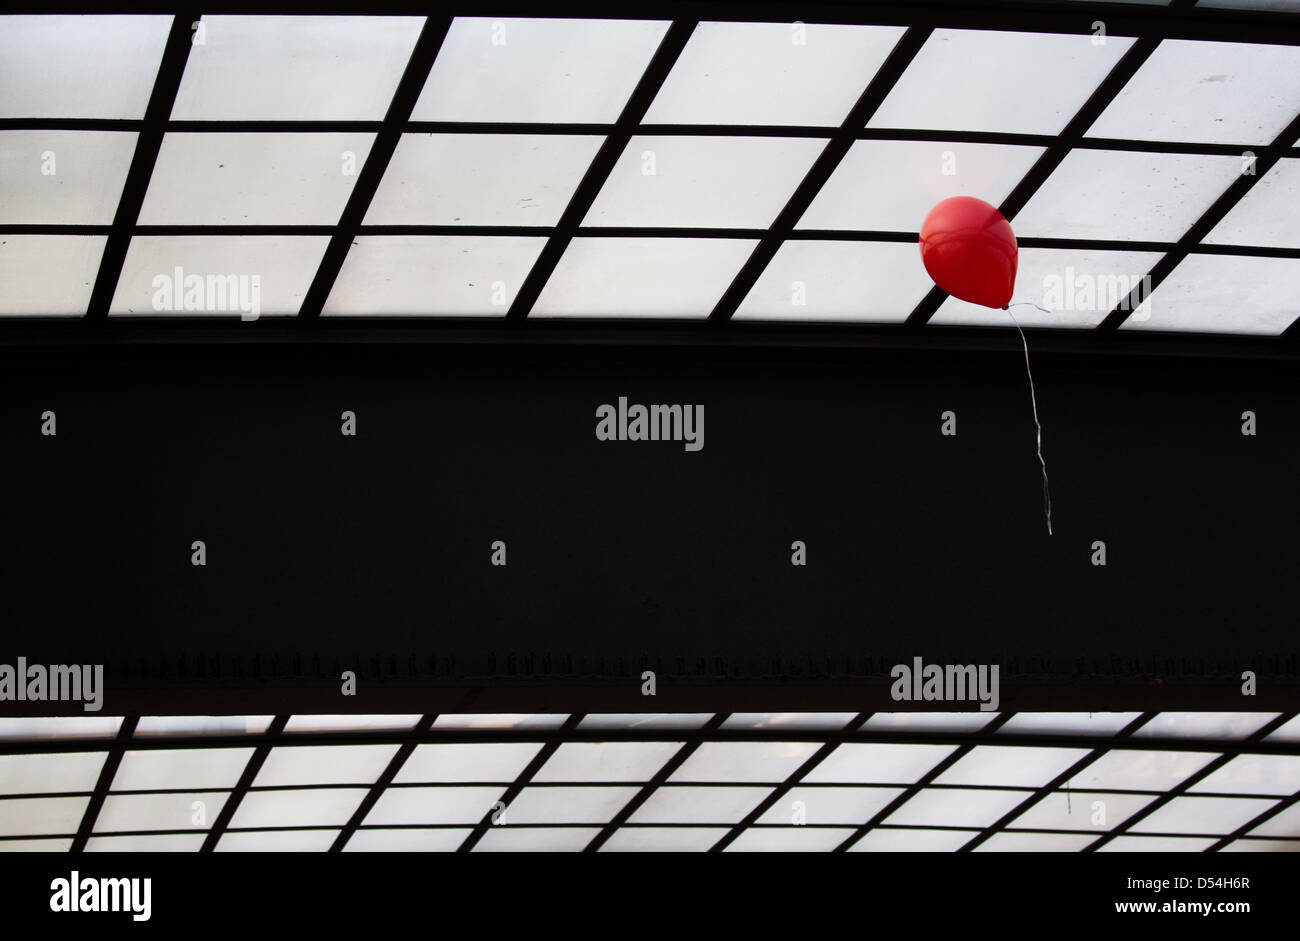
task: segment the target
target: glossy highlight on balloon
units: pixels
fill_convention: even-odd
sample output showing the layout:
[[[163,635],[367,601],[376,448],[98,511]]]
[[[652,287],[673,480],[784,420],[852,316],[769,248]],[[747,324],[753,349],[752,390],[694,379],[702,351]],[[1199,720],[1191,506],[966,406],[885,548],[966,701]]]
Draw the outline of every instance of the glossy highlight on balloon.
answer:
[[[957,196],[940,201],[927,215],[920,229],[920,251],[927,273],[942,290],[959,299],[993,308],[1003,308],[1010,302],[1014,288],[1018,259],[1018,248],[1011,226],[997,208],[975,197]]]

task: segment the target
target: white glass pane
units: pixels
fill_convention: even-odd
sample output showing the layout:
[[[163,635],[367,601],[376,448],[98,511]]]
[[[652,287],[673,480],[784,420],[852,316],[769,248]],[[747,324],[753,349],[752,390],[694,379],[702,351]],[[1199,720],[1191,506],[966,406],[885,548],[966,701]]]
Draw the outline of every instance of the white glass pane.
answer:
[[[756,821],[763,824],[795,824],[799,821],[809,824],[865,824],[904,791],[900,788],[868,787],[839,788],[835,787],[794,787]]]
[[[344,852],[455,852],[471,830],[455,828],[436,828],[432,829],[361,829],[355,832],[343,849]]]
[[[0,282],[6,286],[0,294],[0,315],[84,315],[93,289],[106,239],[102,236],[7,235],[0,235]]]
[[[402,16],[206,16],[202,17],[203,42],[192,45],[171,117],[178,120],[377,120],[384,118],[425,18]]]
[[[326,316],[387,315],[394,316],[504,316],[546,242],[545,238],[458,236],[360,236],[354,240],[322,312]]]
[[[1177,797],[1128,828],[1133,832],[1206,834],[1211,835],[1224,835],[1232,832],[1276,804],[1276,800],[1251,798]]]
[[[339,830],[288,830],[284,831],[265,831],[224,834],[215,847],[216,852],[326,852],[333,843]]]
[[[140,719],[134,732],[134,736],[199,735],[256,734],[265,732],[274,716],[145,716]]]
[[[1264,741],[1277,742],[1281,741],[1290,742],[1300,742],[1300,715],[1298,715],[1282,725],[1265,737]]]
[[[89,796],[0,800],[0,836],[53,835],[71,835],[77,832],[89,800]],[[5,781],[4,775],[0,775],[0,781]]]
[[[1129,852],[1152,853],[1179,852],[1202,852],[1216,841],[1212,838],[1196,837],[1149,837],[1121,836],[1098,848],[1097,852]]]
[[[869,744],[850,743],[841,745],[810,772],[803,780],[810,783],[913,783],[954,750],[956,746],[951,745]]]
[[[1300,48],[1246,43],[1164,40],[1087,132],[1092,137],[1240,144],[1265,144],[1271,142],[1295,115],[1295,103],[1300,100]]]
[[[190,792],[176,794],[108,795],[94,824],[94,832],[158,830],[207,830],[217,818],[228,797],[225,792]]]
[[[781,320],[903,322],[932,286],[916,244],[855,241],[796,240],[784,242],[734,315],[736,319]]]
[[[462,744],[423,744],[416,747],[394,779],[395,783],[434,783],[464,781],[477,782],[513,782],[543,746],[535,743],[466,743]]]
[[[505,787],[405,787],[385,789],[363,822],[367,826],[459,824],[478,825],[505,792]]]
[[[568,742],[560,746],[532,779],[539,782],[613,781],[648,781],[682,748],[682,742],[608,742],[604,743]]]
[[[675,136],[639,136],[631,138],[584,220],[583,226],[655,227],[765,228],[772,223],[826,144],[821,140],[801,138]]]
[[[121,717],[100,716],[88,717],[0,717],[0,740],[24,740],[70,738],[107,738],[115,736],[122,721]]]
[[[1087,749],[1065,748],[1046,748],[1015,746],[977,746],[937,777],[934,783],[947,784],[1024,786],[1034,787],[1043,786],[1089,753]]]
[[[411,117],[418,121],[611,123],[616,120],[667,30],[667,22],[621,20],[457,18],[453,21]]]
[[[34,130],[0,131],[0,224],[112,224],[134,151],[137,135],[132,132],[105,132]]]
[[[110,310],[113,315],[134,314],[173,316],[198,315],[227,315],[251,321],[263,316],[295,316],[313,279],[328,242],[327,236],[134,236],[131,241]]]
[[[68,838],[4,839],[0,839],[0,853],[13,852],[61,853],[70,851],[73,840]],[[91,849],[87,844],[87,850]]]
[[[721,724],[720,728],[729,729],[842,730],[856,717],[857,713],[736,713],[731,715]]]
[[[849,847],[849,852],[954,852],[971,840],[979,832],[975,830],[880,829],[873,829]]]
[[[768,787],[706,787],[672,786],[658,788],[649,797],[629,818],[630,823],[664,824],[668,823],[737,824],[771,792]]]
[[[596,317],[619,316],[706,318],[753,250],[754,241],[729,239],[575,238],[569,244],[532,311],[532,316],[567,316]]]
[[[1155,799],[1154,795],[1138,795],[1059,790],[1047,795],[1011,822],[1009,826],[1014,828],[1105,832],[1118,825]]]
[[[1122,239],[1176,242],[1238,176],[1241,164],[1239,157],[1184,154],[1161,154],[1092,150],[1072,150],[1010,223],[1018,236],[1090,239]]]
[[[0,794],[23,794],[77,792],[88,792],[94,789],[105,759],[105,752],[0,755]]]
[[[1013,716],[996,731],[1000,733],[1023,734],[1074,734],[1100,736],[1111,735],[1118,732],[1138,718],[1139,712],[1106,712],[1088,713],[1084,712],[1038,713],[1020,712]]]
[[[228,826],[234,829],[269,827],[342,825],[347,822],[368,792],[366,788],[317,788],[297,790],[249,791],[242,799]]]
[[[1300,804],[1293,804],[1250,831],[1250,835],[1258,837],[1263,836],[1300,836]]]
[[[976,827],[987,827],[1005,815],[1031,795],[1031,791],[995,790],[940,789],[928,788],[921,791],[886,819],[884,823],[901,825]]]
[[[271,749],[253,783],[255,787],[315,784],[372,784],[385,769],[400,746],[394,744],[378,745],[314,746],[279,747]]]
[[[355,172],[345,172],[351,153],[354,167],[361,167],[374,136],[362,133],[173,133],[166,133],[140,214],[139,224],[252,225],[331,225],[337,223],[356,180]]]
[[[974,732],[983,728],[998,714],[994,712],[970,712],[950,713],[928,712],[901,712],[897,713],[874,713],[863,726],[864,730],[908,732],[954,731],[959,732]]]
[[[942,29],[935,30],[867,125],[873,127],[1055,134],[1061,131],[1132,44],[1132,39],[1107,35],[1105,45],[1097,45],[1091,35],[1077,35]]]
[[[1041,148],[985,144],[919,141],[859,141],[855,143],[797,224],[799,229],[827,229],[918,232],[927,214],[938,202],[955,195],[972,195],[994,205],[1000,204],[1040,156]]]
[[[784,781],[822,746],[816,742],[707,742],[700,745],[667,779],[672,782],[704,782],[725,781],[778,783]]]
[[[93,836],[88,839],[86,846],[86,852],[199,852],[206,837],[202,832],[193,834],[147,834],[116,836]]]
[[[1203,241],[1212,244],[1222,244],[1300,248],[1300,214],[1295,213],[1295,207],[1300,204],[1300,159],[1282,159],[1255,184]]]
[[[725,848],[725,852],[830,852],[855,832],[850,828],[811,828],[799,826],[774,828],[747,828]]]
[[[1096,840],[1095,836],[1088,834],[997,833],[974,848],[973,852],[1078,852]]]
[[[581,852],[600,831],[598,828],[527,828],[513,829],[504,827],[489,829],[474,847],[474,852]]]
[[[434,728],[455,729],[528,729],[532,730],[559,729],[569,717],[567,714],[440,714],[434,723]]]
[[[603,852],[706,852],[730,831],[726,828],[621,827],[599,849]]]
[[[585,716],[578,725],[578,729],[616,729],[621,730],[644,729],[691,729],[700,728],[713,718],[713,713],[681,714],[668,714],[639,713],[635,714],[595,714]]]
[[[599,136],[548,136],[532,134],[404,134],[397,147],[364,220],[366,224],[405,224],[551,226],[557,223],[603,140]]]
[[[255,749],[250,748],[227,748],[132,750],[125,751],[110,788],[115,791],[134,790],[173,789],[234,788]]]
[[[1159,751],[1116,749],[1105,753],[1073,777],[1070,782],[1072,788],[1089,787],[1093,788],[1164,791],[1180,783],[1216,757],[1214,753]]]
[[[293,715],[287,722],[285,732],[339,731],[352,730],[410,730],[419,720],[421,715]]]
[[[1220,852],[1300,852],[1300,841],[1242,839],[1238,839],[1224,847]]]
[[[507,807],[504,815],[505,825],[525,824],[594,823],[607,823],[625,807],[639,792],[639,787],[525,787]]]
[[[1190,787],[1189,791],[1254,794],[1289,795],[1300,789],[1300,756],[1274,755],[1240,755]]]
[[[0,118],[75,118],[138,119],[144,115],[172,20],[171,16],[79,15],[0,15]]]
[[[1154,292],[1149,305],[1151,315],[1144,320],[1128,319],[1120,329],[1278,335],[1300,316],[1300,259],[1199,255],[1192,254],[1182,261]]]
[[[1078,328],[1096,326],[1137,287],[1145,299],[1149,293],[1148,272],[1162,256],[1158,253],[1059,249],[1020,248],[1013,303],[1026,302],[1047,308],[1051,313],[1045,313],[1032,306],[1017,306],[1008,312],[948,297],[931,318],[931,323],[980,326],[1012,326],[1017,321],[1021,326]],[[1150,316],[1150,300],[1138,305],[1130,315],[1131,319],[1142,320]],[[1080,713],[1082,719],[1087,720],[1088,713]]]
[[[1277,717],[1280,713],[1216,712],[1162,712],[1133,734],[1135,738],[1158,737],[1225,739],[1237,740],[1246,738]]]
[[[646,115],[644,123],[840,126],[905,30],[899,27],[769,23],[699,23]]]

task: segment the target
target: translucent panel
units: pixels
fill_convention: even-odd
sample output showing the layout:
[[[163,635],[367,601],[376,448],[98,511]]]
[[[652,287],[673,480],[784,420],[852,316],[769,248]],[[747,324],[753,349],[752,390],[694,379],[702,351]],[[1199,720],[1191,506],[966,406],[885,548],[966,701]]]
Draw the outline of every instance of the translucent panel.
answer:
[[[1275,800],[1253,798],[1177,797],[1139,821],[1131,825],[1129,829],[1135,832],[1225,835],[1236,830],[1276,804]]]
[[[284,732],[341,731],[354,730],[410,730],[419,720],[421,715],[294,715],[289,718]]]
[[[1237,740],[1246,738],[1277,717],[1280,713],[1220,712],[1162,712],[1133,734],[1135,738],[1158,737],[1225,739]]]
[[[600,848],[600,852],[706,852],[730,831],[726,828],[684,827],[620,827]],[[1,852],[4,844],[0,844]]]
[[[1295,115],[1295,104],[1300,98],[1300,48],[1246,43],[1164,40],[1087,132],[1094,137],[1239,144],[1265,144],[1271,142]]]
[[[1096,840],[1095,836],[1088,834],[1001,833],[996,833],[975,848],[972,852],[1078,852]]]
[[[1022,734],[1046,734],[1111,735],[1120,731],[1139,717],[1139,712],[1107,712],[1087,713],[1083,712],[1041,713],[1020,712],[1014,715],[998,729],[997,733]]]
[[[1073,149],[1012,221],[1017,236],[1124,240],[1177,241],[1238,176],[1241,164],[1239,157],[1184,154],[1164,154]]]
[[[234,829],[268,827],[341,825],[347,823],[368,791],[364,788],[314,788],[298,790],[249,791],[243,798],[230,821],[230,827]]]
[[[1212,753],[1115,749],[1103,754],[1074,776],[1070,783],[1072,788],[1088,787],[1095,788],[1164,791],[1180,783],[1218,756]]]
[[[737,824],[770,793],[771,789],[766,787],[712,787],[669,786],[656,789],[649,797],[629,818],[630,823],[664,824],[668,823]]]
[[[89,800],[89,796],[0,800],[0,836],[53,835],[72,835],[77,831]],[[0,782],[6,781],[5,775],[0,774]]]
[[[798,228],[918,232],[928,212],[941,200],[956,195],[972,195],[998,206],[1041,155],[1041,148],[984,144],[917,141],[859,141],[854,144],[798,223]]]
[[[455,729],[559,729],[569,717],[565,714],[440,714],[434,722],[434,728]]]
[[[747,828],[731,843],[724,850],[728,852],[830,852],[853,834],[855,830],[848,828],[812,828],[801,826]]]
[[[134,732],[135,737],[178,735],[199,735],[256,734],[265,732],[274,716],[146,716],[140,718]]]
[[[523,828],[515,829],[505,827],[489,829],[474,847],[474,852],[581,852],[600,831],[596,828]]]
[[[874,713],[863,726],[863,730],[910,732],[934,732],[938,731],[973,732],[983,728],[998,714],[993,712],[968,712],[952,713],[930,712],[901,712],[897,713]]]
[[[169,16],[79,15],[0,15],[0,118],[71,118],[138,119],[144,116],[173,17]]]
[[[214,849],[218,852],[325,852],[330,848],[338,834],[339,830],[300,830],[262,831],[238,833],[225,832]]]
[[[1300,841],[1243,839],[1239,839],[1230,843],[1221,850],[1221,852],[1300,852]]]
[[[358,829],[343,848],[343,852],[455,852],[472,830],[455,828],[437,828],[433,829]]]
[[[109,314],[140,314],[160,316],[227,315],[250,321],[263,316],[295,316],[313,279],[328,242],[328,236],[135,236],[131,240]]]
[[[857,717],[857,713],[733,713],[719,726],[723,729],[737,729],[842,730]]]
[[[164,830],[207,830],[217,818],[228,797],[225,792],[190,792],[186,793],[129,795],[111,794],[107,797],[94,824],[94,832]]]
[[[645,123],[839,126],[904,32],[902,27],[706,22],[697,26],[645,117]]]
[[[702,728],[714,715],[710,713],[678,714],[657,713],[637,713],[633,714],[598,714],[586,715],[577,727],[584,730],[605,729],[629,730],[636,729],[689,729]]]
[[[937,789],[928,788],[922,790],[884,821],[889,824],[902,825],[972,827],[987,827],[1005,815],[1031,795],[1031,791],[1001,790]]]
[[[617,119],[668,28],[666,22],[618,20],[457,18],[453,21],[411,117],[420,121],[612,123]]]
[[[640,791],[638,787],[525,787],[506,809],[504,816],[505,825],[527,824],[592,823],[607,823],[625,807]]]
[[[23,794],[77,792],[88,792],[94,789],[105,759],[105,752],[0,755],[0,794]]]
[[[249,748],[206,748],[143,750],[129,750],[124,753],[111,785],[113,791],[135,790],[174,789],[233,788],[243,773],[255,749]]]
[[[1144,299],[1151,293],[1146,275],[1161,257],[1159,253],[1027,248],[1020,248],[1013,303],[1026,302],[1047,308],[1051,313],[1045,313],[1032,306],[1017,306],[1008,312],[948,297],[931,318],[931,323],[979,326],[1012,326],[1015,321],[1023,326],[1076,328],[1097,326],[1114,308],[1125,302],[1132,290],[1139,289]],[[1136,306],[1130,318],[1141,322],[1150,316],[1150,300]],[[1090,724],[1089,713],[1071,713]]]
[[[753,250],[754,241],[726,239],[576,238],[571,241],[533,309],[532,316],[574,316],[585,317],[634,316],[660,318],[671,317],[707,317]]]
[[[841,745],[810,772],[803,780],[810,783],[913,783],[954,750],[955,746],[947,745],[860,744],[851,743]]]
[[[318,784],[372,784],[385,769],[398,749],[396,744],[379,745],[313,746],[279,747],[271,749],[253,783],[254,787]]]
[[[111,716],[79,717],[0,717],[0,740],[22,740],[72,738],[107,738],[115,736],[122,721],[121,717]]]
[[[376,120],[384,118],[425,19],[408,16],[202,16],[203,42],[192,45],[171,118],[181,120]]]
[[[877,828],[870,831],[848,848],[850,852],[954,852],[971,840],[979,831],[972,830],[888,829]]]
[[[33,852],[42,853],[69,852],[73,841],[71,837],[65,838],[6,839],[0,839],[0,853]],[[91,846],[87,845],[88,851]]]
[[[546,238],[422,236],[361,236],[354,240],[322,312],[326,316],[386,315],[399,316],[504,316],[544,246]]]
[[[639,136],[631,138],[584,220],[583,226],[758,228],[770,226],[826,144],[823,140],[800,138],[681,136]]]
[[[915,243],[803,240],[784,242],[734,315],[736,319],[903,322],[932,286]]]
[[[1120,329],[1278,335],[1300,316],[1300,259],[1199,255],[1193,254],[1184,259],[1155,290],[1150,301],[1150,316],[1145,320],[1126,320]]]
[[[467,743],[463,744],[423,744],[416,747],[394,779],[395,783],[431,783],[465,781],[480,782],[513,782],[543,746],[537,743]]]
[[[1103,832],[1112,829],[1155,799],[1153,795],[1138,795],[1059,790],[1045,796],[1008,825],[1014,828]]]
[[[367,826],[461,824],[475,826],[489,813],[505,791],[505,787],[408,787],[385,789],[363,822]]]
[[[794,787],[756,821],[763,824],[796,824],[801,821],[808,824],[865,824],[904,791],[900,788],[868,787]]]
[[[90,299],[106,239],[101,236],[27,235],[2,234],[0,238],[0,282],[6,286],[0,294],[0,315],[84,315]]]
[[[174,133],[165,134],[139,218],[140,224],[263,225],[331,225],[337,223],[374,138],[370,133]]]
[[[557,223],[604,139],[592,136],[547,136],[531,134],[403,134],[365,217],[366,224],[408,224],[550,226]]]
[[[1250,831],[1250,835],[1258,837],[1263,836],[1280,836],[1300,837],[1300,804],[1293,804]]]
[[[1203,241],[1212,244],[1222,244],[1300,248],[1300,219],[1294,209],[1300,202],[1300,159],[1282,159],[1255,184]]]
[[[1239,755],[1190,787],[1189,791],[1253,794],[1289,795],[1300,789],[1300,756],[1274,755]]]
[[[1179,852],[1202,852],[1216,841],[1212,838],[1196,837],[1150,837],[1120,836],[1098,848],[1097,852],[1129,852],[1152,853]]]
[[[1089,34],[1079,35],[936,29],[867,125],[875,127],[1055,134],[1062,130],[1132,44],[1131,39],[1107,35],[1105,45],[1097,46]]]
[[[1265,737],[1264,741],[1275,742],[1283,741],[1288,742],[1300,742],[1300,715],[1298,715],[1282,725]],[[1,730],[0,735],[4,735]]]
[[[667,779],[672,782],[699,782],[720,781],[780,783],[808,760],[821,746],[816,742],[707,742],[700,745]]]
[[[193,834],[146,834],[115,836],[93,836],[88,839],[86,846],[86,852],[199,852],[206,837],[202,832]]]
[[[539,782],[602,781],[648,781],[682,748],[682,742],[608,742],[602,743],[568,742],[561,745],[532,779]]]
[[[0,224],[112,224],[134,151],[137,135],[133,132],[106,132],[35,130],[0,131]]]

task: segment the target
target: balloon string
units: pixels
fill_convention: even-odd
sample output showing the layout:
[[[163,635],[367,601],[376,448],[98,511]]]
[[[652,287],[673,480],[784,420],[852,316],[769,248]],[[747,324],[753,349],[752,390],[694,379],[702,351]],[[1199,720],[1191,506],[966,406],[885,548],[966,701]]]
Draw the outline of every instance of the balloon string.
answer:
[[[1020,335],[1022,342],[1031,395],[1031,403],[1037,432],[1036,439],[1037,454],[1040,462],[1043,484],[1044,508],[1049,536],[1052,535],[1051,504],[1048,474],[1042,448],[1042,429],[1037,412],[1035,387],[1030,364],[1028,344],[1023,330],[1010,307],[1017,306],[1032,306],[1046,313],[1052,313],[1044,308],[1030,302],[1016,302],[1002,308],[1008,312]]]

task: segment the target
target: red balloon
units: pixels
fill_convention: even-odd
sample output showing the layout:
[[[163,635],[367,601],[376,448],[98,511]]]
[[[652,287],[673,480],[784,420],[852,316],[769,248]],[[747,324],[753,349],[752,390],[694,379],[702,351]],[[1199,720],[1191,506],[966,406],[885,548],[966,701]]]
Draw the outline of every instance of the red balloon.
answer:
[[[979,199],[968,196],[957,196],[941,201],[929,212],[920,229],[920,250],[924,266],[935,283],[947,293],[962,300],[995,308],[1005,307],[1012,297],[1018,261],[1017,243],[1010,225],[997,208]]]

